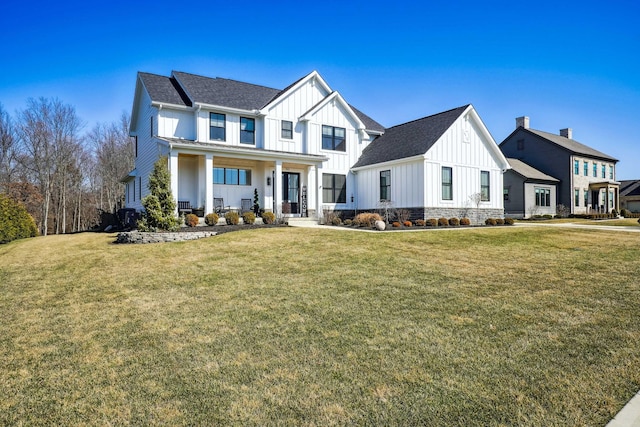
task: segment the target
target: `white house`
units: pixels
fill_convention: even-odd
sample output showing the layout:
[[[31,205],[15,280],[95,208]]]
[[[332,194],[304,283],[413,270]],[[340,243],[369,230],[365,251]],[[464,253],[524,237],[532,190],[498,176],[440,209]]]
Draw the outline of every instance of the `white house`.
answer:
[[[489,217],[503,217],[503,172],[509,169],[509,164],[471,104],[461,107],[386,129],[384,134],[367,147],[351,170],[356,174],[357,208],[367,210],[379,208],[381,200],[386,200],[395,208],[409,209],[413,218],[465,217],[482,221]]]
[[[138,72],[130,131],[136,142],[135,169],[126,176],[126,207],[142,210],[141,200],[148,192],[148,177],[159,156],[167,156],[173,196],[182,205],[186,204],[204,214],[216,211],[218,207],[244,209],[253,202],[254,190],[258,192],[260,206],[279,214],[320,218],[325,210],[349,212],[378,209],[382,198],[395,207],[411,209],[415,217],[462,216],[460,211],[471,208],[470,195],[483,194],[479,206],[485,216],[502,217],[502,171],[510,167],[472,106],[466,106],[387,129],[349,104],[314,71],[282,90],[221,78],[212,78],[174,71],[170,77]]]

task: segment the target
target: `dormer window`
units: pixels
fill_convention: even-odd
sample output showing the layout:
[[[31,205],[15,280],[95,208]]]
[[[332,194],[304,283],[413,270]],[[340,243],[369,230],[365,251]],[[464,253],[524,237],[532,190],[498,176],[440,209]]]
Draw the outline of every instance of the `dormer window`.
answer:
[[[226,141],[226,135],[225,120],[226,118],[224,114],[214,113],[210,113],[210,140]]]
[[[346,152],[346,140],[345,135],[346,133],[344,128],[322,125],[322,149],[326,150],[330,150]]]
[[[255,119],[240,117],[240,143],[255,145]]]

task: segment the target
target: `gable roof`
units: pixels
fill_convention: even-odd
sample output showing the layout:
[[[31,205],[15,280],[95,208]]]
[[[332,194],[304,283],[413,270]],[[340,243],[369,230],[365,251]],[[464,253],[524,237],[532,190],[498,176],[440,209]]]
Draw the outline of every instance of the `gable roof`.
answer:
[[[470,104],[386,129],[385,133],[376,139],[364,149],[359,159],[353,168],[361,167],[425,154],[451,126],[471,105]]]
[[[585,145],[575,140],[564,137],[560,135],[553,134],[546,132],[529,128],[519,127],[508,137],[499,145],[501,145],[506,141],[514,134],[519,131],[525,131],[544,139],[574,154],[582,155],[601,159],[614,162],[618,162],[618,160],[606,154]]]
[[[621,180],[620,183],[620,197],[627,196],[640,196],[640,180]]]
[[[559,182],[559,180],[536,169],[520,160],[513,158],[507,158],[512,170],[526,179],[555,182]]]

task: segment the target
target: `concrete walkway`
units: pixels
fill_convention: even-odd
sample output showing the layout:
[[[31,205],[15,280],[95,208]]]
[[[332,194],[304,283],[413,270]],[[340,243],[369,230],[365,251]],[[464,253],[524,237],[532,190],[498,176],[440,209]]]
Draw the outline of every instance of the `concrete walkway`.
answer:
[[[640,392],[638,392],[623,408],[605,427],[640,427]]]

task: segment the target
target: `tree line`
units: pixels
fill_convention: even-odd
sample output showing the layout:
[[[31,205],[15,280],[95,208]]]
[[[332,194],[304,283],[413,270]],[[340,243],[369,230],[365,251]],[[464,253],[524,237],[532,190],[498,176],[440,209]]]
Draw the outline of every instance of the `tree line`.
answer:
[[[12,117],[0,104],[0,193],[22,203],[34,219],[41,235],[66,233],[88,230],[98,225],[102,214],[113,214],[124,204],[124,185],[120,181],[134,166],[134,147],[129,132],[130,117],[125,113],[117,120],[110,123],[99,123],[87,132],[83,122],[77,115],[74,107],[59,100],[41,97],[28,99],[25,108],[17,111]]]

